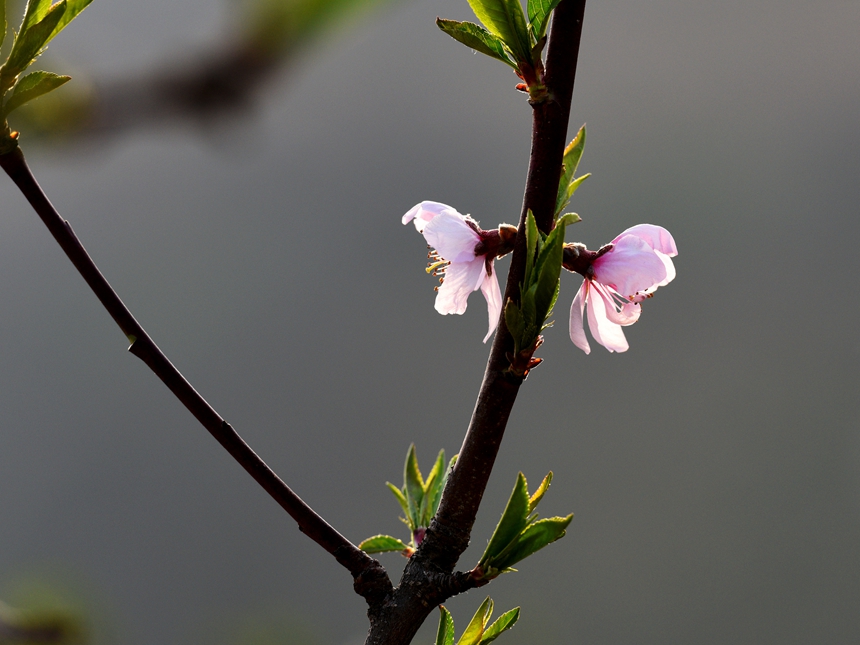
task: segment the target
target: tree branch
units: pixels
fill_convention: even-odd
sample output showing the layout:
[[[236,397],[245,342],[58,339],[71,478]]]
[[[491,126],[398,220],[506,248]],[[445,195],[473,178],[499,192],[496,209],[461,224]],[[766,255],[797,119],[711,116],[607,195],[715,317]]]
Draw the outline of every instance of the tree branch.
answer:
[[[420,546],[407,565],[399,586],[385,605],[370,609],[371,628],[365,645],[407,645],[433,608],[452,594],[439,593],[426,585],[434,576],[451,574],[460,556],[468,545],[473,524],[496,458],[503,435],[522,380],[507,372],[514,343],[502,314],[472,418],[455,466],[448,480],[438,511]],[[547,234],[551,228],[560,178],[586,0],[563,0],[555,10],[550,33],[545,82],[548,90],[547,100],[533,104],[532,148],[519,227],[504,297],[519,301],[519,285],[524,277],[526,257],[525,220],[528,210],[532,211],[541,230]],[[465,574],[454,574],[463,590],[482,584]]]
[[[28,167],[19,147],[0,157],[0,165],[22,192],[91,289],[131,343],[129,351],[147,365],[194,416],[227,451],[298,524],[299,529],[328,552],[353,575],[357,592],[370,600],[388,592],[392,583],[379,563],[360,550],[331,526],[286,485],[192,386],[167,358],[137,321],[104,277],[74,233],[69,223],[62,218],[47,198]]]

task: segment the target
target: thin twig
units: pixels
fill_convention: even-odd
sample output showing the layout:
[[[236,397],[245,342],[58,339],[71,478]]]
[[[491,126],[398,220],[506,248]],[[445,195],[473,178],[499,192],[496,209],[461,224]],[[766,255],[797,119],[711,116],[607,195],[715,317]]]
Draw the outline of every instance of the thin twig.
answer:
[[[350,571],[365,596],[378,594],[377,585],[391,584],[381,566],[338,532],[289,488],[192,386],[167,358],[137,321],[104,277],[74,233],[69,223],[62,218],[47,198],[28,167],[19,147],[0,157],[0,165],[22,192],[81,275],[131,343],[129,351],[145,362],[192,414],[229,453],[297,523],[300,530],[335,557],[338,562]]]

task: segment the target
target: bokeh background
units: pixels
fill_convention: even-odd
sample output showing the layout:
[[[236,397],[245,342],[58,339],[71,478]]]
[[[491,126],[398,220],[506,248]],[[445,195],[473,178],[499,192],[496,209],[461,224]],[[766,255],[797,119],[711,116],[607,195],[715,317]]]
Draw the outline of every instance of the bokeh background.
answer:
[[[860,231],[860,4],[854,0],[731,0],[719,3],[603,0],[587,6],[570,133],[587,121],[588,140],[580,171],[592,173],[570,206],[584,218],[567,235],[594,248],[636,222],[663,224],[678,240],[677,279],[646,304],[642,320],[627,331],[630,352],[582,354],[567,338],[567,308],[581,280],[564,275],[556,321],[539,353],[546,360],[523,387],[463,567],[477,561],[520,469],[535,483],[550,469],[556,476],[542,513],[576,515],[567,536],[492,585],[448,602],[460,630],[488,591],[500,611],[522,604],[522,618],[505,643],[708,644],[843,644],[860,642],[860,306],[856,285]],[[307,46],[261,91],[251,109],[202,127],[166,122],[91,141],[21,140],[32,169],[120,294],[172,360],[292,487],[355,542],[378,532],[407,537],[385,480],[400,483],[405,449],[414,441],[424,469],[440,450],[458,451],[486,362],[486,310],[478,293],[462,318],[433,312],[433,279],[424,274],[425,241],[398,218],[424,198],[446,202],[489,227],[518,217],[528,156],[531,111],[507,66],[468,51],[435,28],[434,18],[472,19],[465,0],[393,0],[341,23]],[[85,608],[101,641],[132,645],[218,643],[255,642],[357,645],[366,631],[365,607],[344,570],[304,535],[147,371],[6,177],[0,183],[0,598],[12,603],[40,585]],[[237,7],[213,0],[96,1],[52,46],[44,65],[78,75],[72,85],[131,76],[228,39]],[[396,578],[402,562],[393,554],[382,559]],[[433,617],[415,642],[432,643]]]

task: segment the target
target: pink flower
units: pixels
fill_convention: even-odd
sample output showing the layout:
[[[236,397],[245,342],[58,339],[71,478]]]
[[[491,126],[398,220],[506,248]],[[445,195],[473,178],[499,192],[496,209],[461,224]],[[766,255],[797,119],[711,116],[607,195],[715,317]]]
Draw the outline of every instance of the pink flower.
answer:
[[[466,311],[468,295],[480,288],[487,302],[489,319],[489,330],[483,342],[488,340],[497,326],[502,307],[500,288],[493,267],[493,259],[502,252],[501,238],[497,230],[483,231],[471,217],[462,215],[452,207],[436,202],[424,201],[411,208],[402,218],[403,225],[413,221],[418,232],[423,234],[427,242],[435,251],[431,255],[431,264],[427,271],[443,272],[442,284],[437,288],[435,308],[440,314],[462,314]]]
[[[626,230],[595,254],[586,272],[585,279],[571,305],[569,333],[574,344],[587,354],[591,351],[584,331],[583,314],[586,305],[589,328],[594,339],[610,351],[622,352],[630,348],[621,327],[635,323],[641,314],[640,302],[651,297],[656,289],[669,283],[677,275],[670,257],[677,256],[677,249],[671,234],[662,227],[646,224],[641,224]]]

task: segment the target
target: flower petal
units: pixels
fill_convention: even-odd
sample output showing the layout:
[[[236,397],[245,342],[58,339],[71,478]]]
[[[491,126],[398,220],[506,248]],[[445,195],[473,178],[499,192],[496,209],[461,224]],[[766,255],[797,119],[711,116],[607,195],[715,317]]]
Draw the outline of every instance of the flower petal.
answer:
[[[618,325],[628,326],[636,322],[641,314],[641,306],[636,302],[631,302],[615,293],[610,287],[597,283],[593,283],[592,288],[600,292],[605,303],[607,303],[606,310],[607,318],[612,322]]]
[[[665,286],[676,277],[676,271],[673,263],[669,256],[656,249],[655,252],[664,264],[666,268],[667,273],[665,278],[655,286]]]
[[[484,275],[481,285],[481,290],[487,302],[488,307],[489,327],[488,332],[483,341],[485,344],[497,327],[502,309],[502,298],[499,285],[492,262],[490,262],[490,273],[488,274],[484,270]]]
[[[590,347],[584,330],[583,311],[589,286],[589,280],[584,280],[572,303],[570,311],[569,333],[572,342],[586,354],[590,354]]]
[[[455,209],[447,205],[438,202],[430,201],[423,201],[410,209],[402,218],[402,222],[404,225],[414,220],[415,226],[419,233],[423,233],[424,228],[428,222],[435,218],[439,214],[445,211],[451,211],[459,215]]]
[[[446,211],[441,212],[425,225],[423,233],[429,245],[435,248],[441,258],[453,263],[470,262],[475,259],[475,248],[481,240],[477,232],[466,223],[466,218],[455,211]]]
[[[473,258],[473,262],[460,262],[452,263],[446,267],[444,279],[438,290],[434,308],[441,314],[463,314],[466,310],[468,296],[481,285],[485,271],[485,264],[482,257]]]
[[[614,323],[608,319],[607,313],[610,308],[614,311],[614,304],[610,299],[607,303],[606,296],[596,288],[589,291],[589,298],[587,304],[587,313],[590,331],[595,340],[611,352],[623,352],[628,350],[629,346],[620,325]]]
[[[647,224],[640,224],[629,228],[617,236],[613,242],[614,243],[625,235],[634,235],[643,240],[652,248],[671,257],[675,257],[678,253],[673,236],[664,228],[659,226]]]
[[[667,278],[667,270],[666,266],[655,250],[643,239],[634,235],[623,235],[615,239],[613,248],[593,262],[594,278],[597,282],[611,287],[622,296],[631,296],[636,293],[657,286]]]

